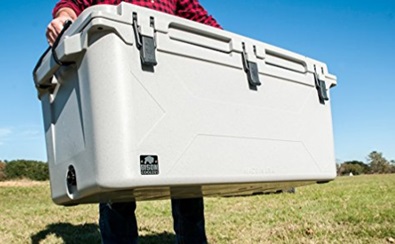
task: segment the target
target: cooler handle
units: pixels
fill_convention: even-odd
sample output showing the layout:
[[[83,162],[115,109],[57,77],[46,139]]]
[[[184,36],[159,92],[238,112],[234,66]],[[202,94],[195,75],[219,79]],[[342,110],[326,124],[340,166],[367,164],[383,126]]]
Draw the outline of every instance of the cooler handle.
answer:
[[[56,50],[57,47],[60,41],[60,40],[67,29],[71,26],[72,22],[71,20],[67,20],[64,24],[64,26],[62,30],[59,34],[52,46],[53,47],[49,46],[39,59],[33,70],[33,78],[34,76],[41,65],[44,58],[51,49],[52,55],[53,60],[59,65],[59,67],[63,65],[68,65],[72,63],[70,62],[64,62],[60,61],[57,55]],[[51,87],[53,85],[49,84],[42,84],[34,80],[36,88],[41,89],[47,89]]]
[[[66,20],[66,22],[64,24],[63,28],[56,39],[53,45],[52,46],[51,50],[52,52],[52,56],[57,64],[61,66],[63,65],[67,65],[71,63],[72,62],[64,62],[60,61],[57,55],[56,50],[57,47],[59,43],[61,38],[67,29],[71,26],[72,22],[71,20]]]

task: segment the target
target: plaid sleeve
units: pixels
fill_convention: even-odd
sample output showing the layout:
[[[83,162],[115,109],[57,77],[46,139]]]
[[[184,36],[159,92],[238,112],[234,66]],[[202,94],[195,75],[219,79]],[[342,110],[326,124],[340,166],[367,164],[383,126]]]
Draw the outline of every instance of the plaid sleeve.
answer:
[[[64,7],[70,8],[75,12],[78,17],[82,11],[91,5],[92,5],[91,0],[60,0],[55,6],[52,13],[54,19],[56,14],[61,8],[66,8]]]
[[[198,0],[179,0],[177,2],[176,15],[185,18],[198,22],[209,25],[214,27],[221,28],[221,27],[213,17],[207,13],[207,12],[201,5]]]

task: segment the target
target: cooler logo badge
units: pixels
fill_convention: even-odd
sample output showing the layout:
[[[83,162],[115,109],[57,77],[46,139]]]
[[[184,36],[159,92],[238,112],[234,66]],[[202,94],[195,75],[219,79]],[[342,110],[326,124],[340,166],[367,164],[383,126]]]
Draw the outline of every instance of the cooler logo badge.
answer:
[[[158,175],[159,173],[158,156],[156,155],[140,155],[140,163],[141,175]]]

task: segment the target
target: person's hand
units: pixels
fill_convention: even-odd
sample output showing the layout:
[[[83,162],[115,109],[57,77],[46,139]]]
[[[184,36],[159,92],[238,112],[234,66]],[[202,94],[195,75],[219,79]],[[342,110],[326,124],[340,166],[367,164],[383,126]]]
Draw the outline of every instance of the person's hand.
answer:
[[[48,24],[46,32],[46,37],[49,45],[52,46],[59,34],[62,30],[64,25],[67,20],[71,20],[72,21],[76,19],[76,15],[72,9],[68,8],[61,8],[56,15],[56,17]]]

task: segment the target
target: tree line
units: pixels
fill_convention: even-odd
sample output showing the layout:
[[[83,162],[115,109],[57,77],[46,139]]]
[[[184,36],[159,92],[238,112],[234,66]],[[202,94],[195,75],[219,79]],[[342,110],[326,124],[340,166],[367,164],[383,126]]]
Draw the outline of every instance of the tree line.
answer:
[[[49,171],[48,164],[42,161],[24,160],[2,161],[0,159],[0,181],[19,179],[25,178],[33,180],[44,181],[49,179]],[[367,163],[359,161],[347,161],[337,165],[337,174],[341,176],[341,175],[345,175],[378,174],[382,174],[395,173],[395,160],[388,161],[380,152],[373,151],[368,155],[367,159]]]
[[[14,160],[10,161],[0,161],[0,181],[19,179],[27,179],[39,181],[44,181],[49,179],[49,168],[47,163],[41,161],[27,160]]]
[[[341,164],[337,164],[337,175],[348,175],[375,174],[388,174],[395,173],[395,160],[390,160],[390,161],[385,158],[381,152],[373,151],[367,157],[367,163],[359,161],[346,161]]]

